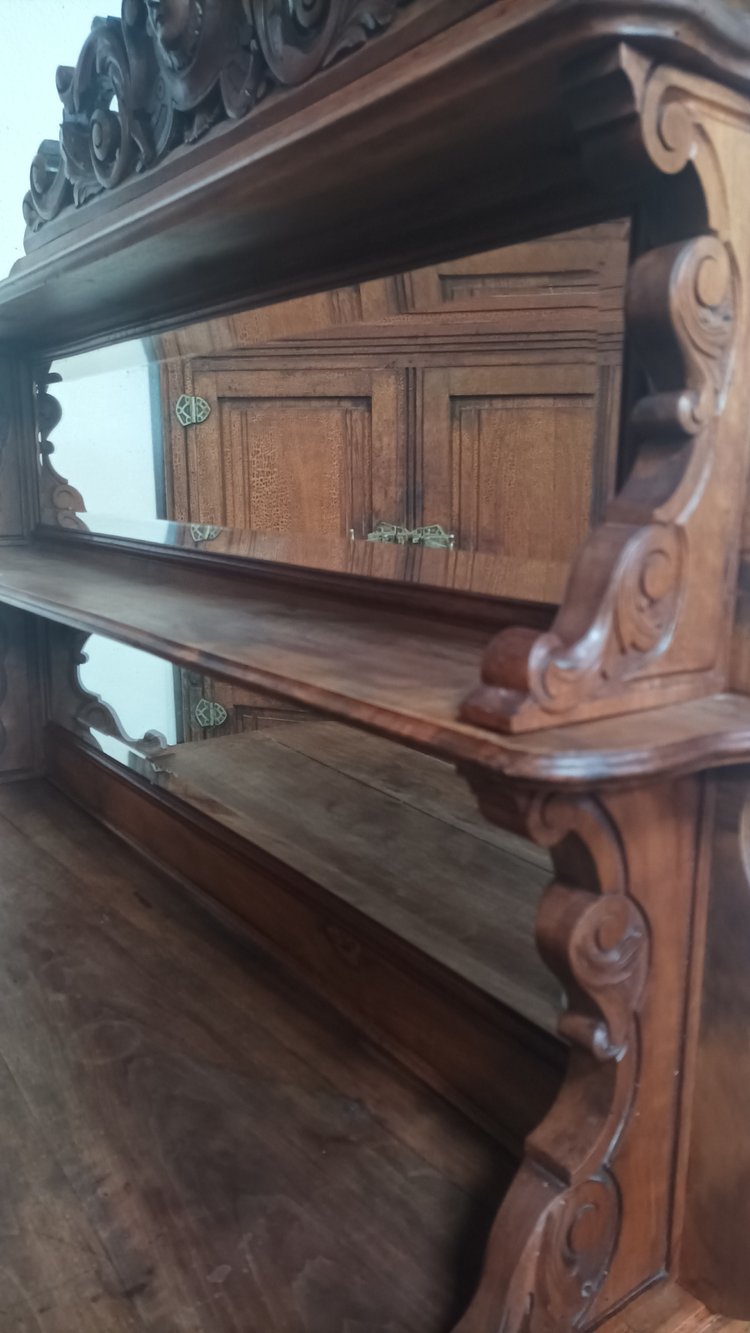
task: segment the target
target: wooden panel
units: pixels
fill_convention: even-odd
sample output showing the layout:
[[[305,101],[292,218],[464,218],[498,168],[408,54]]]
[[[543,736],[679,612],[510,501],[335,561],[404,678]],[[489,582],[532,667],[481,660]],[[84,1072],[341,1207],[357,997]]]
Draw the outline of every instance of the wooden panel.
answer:
[[[364,537],[379,520],[399,521],[403,510],[404,440],[402,379],[388,371],[342,370],[284,372],[201,370],[193,374],[194,391],[206,399],[213,410],[205,423],[187,429],[188,496],[175,501],[176,518],[282,534],[348,536],[351,530]]]
[[[596,377],[594,367],[513,367],[428,371],[424,373],[423,444],[421,463],[422,523],[439,522],[455,535],[457,546],[482,551],[494,550],[533,560],[552,561],[566,567],[588,528],[590,519],[594,441]]]
[[[541,307],[556,295],[575,300],[584,295],[597,295],[604,307],[619,308],[622,317],[622,286],[627,263],[629,224],[624,221],[603,224],[488,251],[462,259],[439,263],[404,275],[405,302],[408,309],[421,312],[459,309],[490,310],[507,306],[509,298],[530,297]]]

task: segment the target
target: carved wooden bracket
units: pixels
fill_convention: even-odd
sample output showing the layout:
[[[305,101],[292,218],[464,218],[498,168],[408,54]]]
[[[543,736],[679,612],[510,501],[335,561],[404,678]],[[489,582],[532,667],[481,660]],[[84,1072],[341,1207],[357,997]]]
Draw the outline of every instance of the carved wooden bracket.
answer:
[[[84,648],[90,634],[63,625],[51,623],[47,628],[50,665],[49,678],[52,690],[50,713],[52,719],[94,745],[98,744],[91,733],[95,731],[122,742],[131,749],[147,758],[155,755],[167,746],[166,738],[158,731],[149,731],[139,738],[131,738],[123,727],[114,709],[99,696],[87,690],[81,682],[79,668],[89,660]]]
[[[537,921],[537,947],[564,987],[568,1001],[558,1028],[571,1047],[566,1081],[549,1115],[527,1140],[524,1160],[497,1217],[478,1293],[455,1333],[569,1333],[594,1326],[665,1271],[670,1248],[674,1193],[674,1157],[679,1125],[682,1047],[687,989],[698,787],[691,779],[670,789],[653,787],[605,797],[518,794],[488,776],[468,773],[485,814],[494,822],[517,830],[551,851],[557,876],[543,898]]]
[[[86,508],[81,493],[56,471],[50,460],[55,447],[49,437],[62,418],[62,408],[57,398],[48,391],[50,384],[61,382],[61,375],[51,372],[47,365],[40,371],[35,381],[37,439],[39,452],[39,485],[40,515],[42,523],[69,529],[85,529],[86,525],[79,516]]]
[[[23,203],[28,230],[33,233],[71,204],[78,206],[152,165],[181,143],[197,141],[219,119],[244,117],[271,89],[303,83],[342,54],[356,48],[391,22],[398,6],[410,0],[237,0],[123,0],[120,18],[95,19],[75,68],[59,67],[56,86],[64,110],[59,141],[44,140],[31,165],[30,190]]]
[[[748,460],[750,385],[741,362],[748,340],[748,268],[750,264],[750,217],[736,184],[750,174],[750,100],[682,71],[651,66],[645,58],[623,47],[575,85],[574,110],[585,154],[606,184],[613,175],[632,181],[653,237],[664,242],[634,260],[627,285],[627,326],[632,345],[648,378],[649,390],[630,415],[637,460],[622,490],[610,504],[604,522],[588,536],[577,556],[559,615],[546,635],[520,628],[503,631],[491,642],[482,664],[482,683],[466,701],[461,714],[469,721],[501,730],[519,731],[661,705],[715,692],[726,684],[728,646]]]

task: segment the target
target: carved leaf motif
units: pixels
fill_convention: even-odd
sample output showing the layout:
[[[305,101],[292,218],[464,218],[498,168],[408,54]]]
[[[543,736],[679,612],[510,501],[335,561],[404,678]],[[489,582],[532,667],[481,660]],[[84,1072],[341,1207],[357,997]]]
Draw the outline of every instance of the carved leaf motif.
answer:
[[[64,110],[59,144],[45,140],[32,163],[30,189],[22,205],[29,233],[34,233],[72,201],[78,207],[105,189],[116,188],[125,178],[158,160],[180,140],[193,143],[221,118],[243,118],[274,86],[299,85],[338,56],[359,46],[390,23],[398,6],[411,0],[123,0],[121,19],[96,20],[75,68],[60,67],[56,85]]]

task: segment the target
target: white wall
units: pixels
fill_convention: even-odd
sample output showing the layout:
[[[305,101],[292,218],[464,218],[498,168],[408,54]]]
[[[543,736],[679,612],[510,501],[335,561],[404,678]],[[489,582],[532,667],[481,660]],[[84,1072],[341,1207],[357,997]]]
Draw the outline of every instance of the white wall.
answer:
[[[157,517],[149,369],[142,342],[100,349],[54,363],[53,368],[64,377],[52,390],[64,410],[62,419],[51,436],[55,449],[52,461],[57,470],[81,491],[89,514],[125,518],[152,519]]]
[[[97,6],[96,0],[0,0],[3,49],[3,73],[0,82],[0,155],[2,190],[0,205],[0,277],[6,274],[11,266],[23,253],[24,224],[21,207],[28,185],[30,164],[42,140],[57,138],[62,108],[54,85],[57,65],[75,65],[96,13],[119,13],[119,0]]]
[[[176,711],[173,669],[170,664],[149,654],[95,635],[89,639],[85,650],[89,659],[79,670],[80,679],[85,688],[102,697],[115,711],[127,734],[133,739],[140,739],[149,729],[162,733],[169,744],[176,742]],[[102,736],[97,736],[102,748],[116,758],[122,758],[121,747]]]

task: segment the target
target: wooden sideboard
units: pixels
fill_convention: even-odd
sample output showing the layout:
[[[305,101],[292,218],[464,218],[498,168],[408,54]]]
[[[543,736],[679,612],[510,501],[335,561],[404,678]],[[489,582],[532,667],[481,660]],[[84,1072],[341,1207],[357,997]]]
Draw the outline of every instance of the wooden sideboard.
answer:
[[[462,1333],[729,1329],[750,1317],[746,1130],[748,1001],[744,966],[750,704],[746,666],[748,264],[750,260],[750,13],[724,0],[524,0],[331,0],[326,4],[124,0],[121,19],[95,24],[75,70],[60,70],[61,149],[46,141],[33,165],[26,203],[28,253],[0,289],[0,601],[3,605],[0,766],[7,781],[46,769],[153,854],[180,827],[182,871],[207,879],[206,840],[222,848],[229,905],[239,908],[242,847],[205,815],[188,819],[178,797],[127,781],[85,744],[91,727],[118,731],[103,702],[82,696],[75,672],[85,637],[99,633],[236,688],[260,692],[456,768],[491,826],[542,851],[552,869],[535,918],[538,956],[565,992],[555,1045],[490,1008],[468,1064],[491,1051],[493,1014],[504,1078],[485,1087],[483,1110],[536,1086],[553,1104],[525,1140],[517,1173],[500,1207],[475,1295],[456,1327]],[[496,586],[461,583],[465,552],[425,552],[418,579],[399,577],[399,555],[337,552],[310,565],[280,533],[273,561],[263,540],[220,540],[207,552],[177,524],[166,542],[84,530],[77,486],[54,470],[55,401],[50,359],[126,337],[179,338],[179,326],[347,288],[351,306],[317,295],[317,308],[349,328],[352,308],[378,307],[362,323],[407,320],[408,366],[340,368],[335,321],[321,332],[332,361],[320,371],[325,396],[378,404],[380,434],[421,455],[428,496],[456,529],[469,523],[444,474],[451,425],[445,399],[517,397],[519,367],[501,384],[501,367],[416,361],[415,325],[455,318],[440,305],[475,301],[478,275],[460,256],[633,219],[625,298],[625,402],[613,493],[588,533],[568,505],[539,527],[540,540],[578,546],[557,611],[519,593],[518,576],[500,551]],[[280,402],[297,372],[263,368],[261,318],[250,313],[243,365],[218,368],[210,344],[190,351],[196,379],[218,398]],[[427,430],[401,444],[395,401],[408,373],[421,375]],[[543,424],[518,425],[521,457],[543,493],[554,458]],[[371,511],[444,521],[394,484]],[[565,369],[565,392],[591,401],[597,375],[574,364]],[[498,928],[503,916],[510,844],[497,839]],[[556,399],[561,383],[536,366],[523,391]],[[222,521],[244,519],[234,484],[214,499]],[[376,930],[382,991],[392,939]],[[391,272],[406,308],[385,317]],[[495,501],[484,492],[479,530],[492,531]],[[179,500],[196,481],[187,445]],[[371,519],[338,506],[336,528]],[[468,1087],[471,1075],[445,1060],[442,1073]],[[601,458],[612,421],[595,413]],[[468,1013],[456,986],[442,1012]],[[566,1074],[548,1074],[564,1045]],[[418,761],[410,780],[427,789]]]

